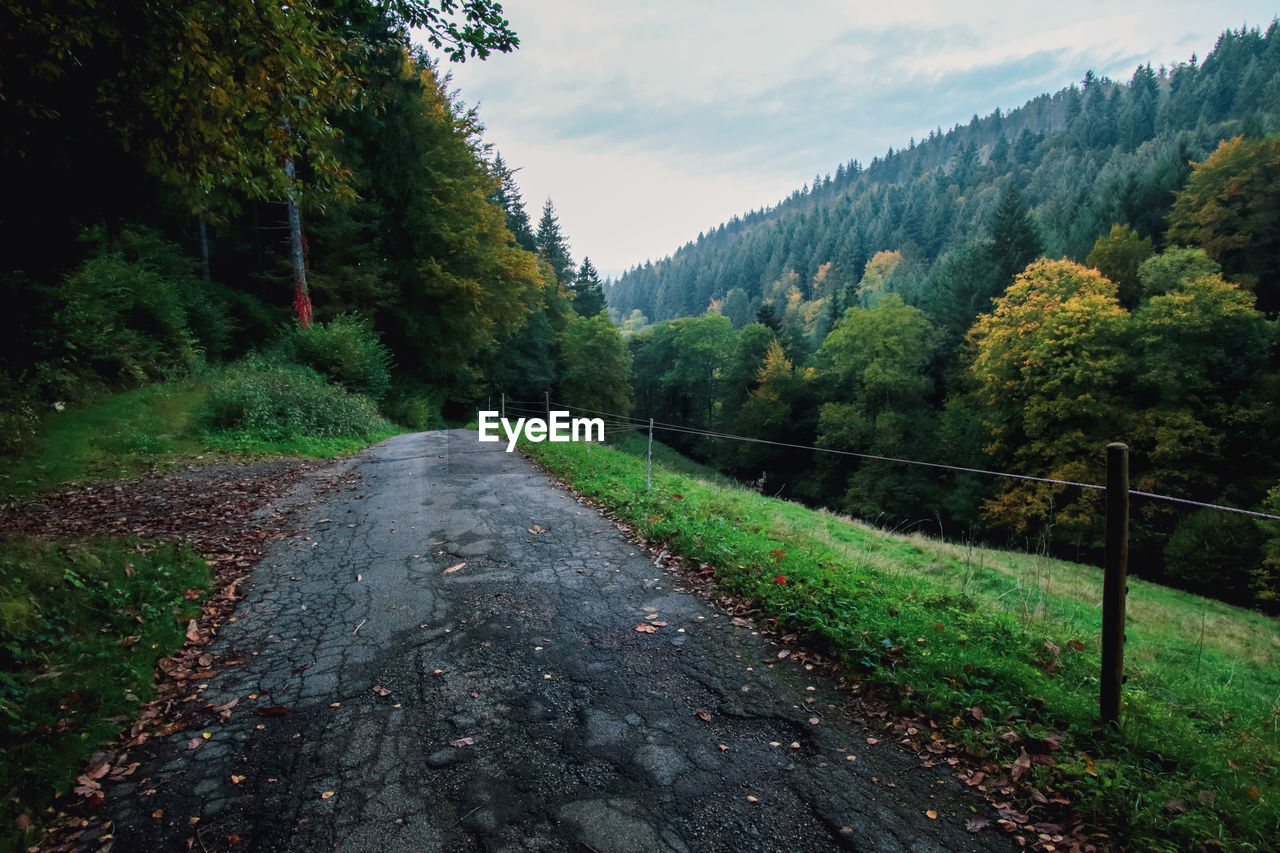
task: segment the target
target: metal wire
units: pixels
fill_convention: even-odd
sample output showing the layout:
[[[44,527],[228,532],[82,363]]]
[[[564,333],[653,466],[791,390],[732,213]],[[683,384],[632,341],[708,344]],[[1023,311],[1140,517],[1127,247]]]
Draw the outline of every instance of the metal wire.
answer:
[[[682,425],[653,421],[653,429],[713,438],[744,442],[858,458],[1004,478],[1106,491],[1103,485],[931,462],[788,443],[718,432]],[[1280,521],[1280,515],[1276,515],[1137,490],[1130,490],[1129,495]],[[566,404],[562,402],[554,402],[556,406],[616,419],[613,424],[625,423],[632,429],[647,429],[650,423],[616,413],[604,412]]]

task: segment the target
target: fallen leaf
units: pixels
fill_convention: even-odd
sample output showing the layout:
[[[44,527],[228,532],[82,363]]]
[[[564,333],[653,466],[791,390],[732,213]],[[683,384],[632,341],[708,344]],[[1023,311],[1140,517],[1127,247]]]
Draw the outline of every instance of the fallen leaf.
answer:
[[[1166,814],[1171,815],[1176,815],[1183,814],[1188,811],[1189,805],[1185,799],[1181,797],[1175,797],[1166,802],[1163,808]]]
[[[965,821],[965,830],[970,833],[976,833],[987,828],[990,824],[989,818],[984,817],[974,817]]]
[[[380,685],[375,685],[372,689],[374,693],[378,695],[383,697],[387,696],[392,692],[388,689]]]
[[[1260,790],[1256,787],[1250,787],[1245,789],[1245,794],[1248,799],[1252,801],[1257,801],[1260,797]]]
[[[198,642],[200,638],[198,631],[198,623],[193,619],[188,622],[186,633],[186,639],[191,642]]]
[[[227,840],[228,847],[235,847],[239,845],[241,840],[238,834],[232,834],[228,835]]]
[[[31,820],[29,816],[25,814],[20,814],[14,819],[15,827],[19,830],[24,832],[30,828],[31,824]]]
[[[752,795],[748,795],[746,798],[746,801],[753,804],[759,802],[758,798]]]
[[[647,633],[656,633],[657,628],[648,623],[642,623],[635,627],[636,632]]]
[[[938,816],[937,812],[934,810],[926,810],[925,814],[929,819],[936,820]]]
[[[150,815],[154,819],[158,819],[164,816],[164,809],[157,809]]]
[[[335,795],[335,791],[327,791],[321,793],[321,798],[326,800],[331,798]]]
[[[697,717],[705,722],[710,722],[712,718],[710,710],[700,709],[694,712]]]
[[[985,714],[980,707],[973,707],[971,710],[971,715],[973,719],[979,722],[983,722],[985,718]]]
[[[1031,768],[1032,760],[1024,748],[1011,767],[1011,776],[1015,782]]]
[[[239,784],[245,780],[246,776],[232,774],[230,777],[233,784]]]
[[[780,574],[775,577],[775,583],[781,585],[785,585],[787,582],[787,576]]]
[[[722,752],[730,750],[728,746],[720,743],[719,748]]]
[[[290,714],[289,707],[279,705],[256,708],[256,713],[263,716],[276,716]]]
[[[866,742],[870,745],[874,745],[879,742],[877,738],[871,737],[867,737]]]
[[[1213,791],[1205,790],[1201,790],[1197,797],[1199,804],[1204,805],[1208,805],[1212,803],[1216,800],[1216,795]]]
[[[1083,651],[1085,648],[1085,644],[1081,641],[1073,639],[1067,642],[1067,646],[1072,649],[1076,651]]]
[[[467,564],[464,562],[460,563],[445,569],[443,574],[447,574],[455,572],[462,568]]]
[[[682,500],[684,499],[683,495],[676,493],[672,493],[671,496],[674,499],[678,500]]]
[[[775,550],[770,550],[770,555],[777,561],[781,561],[786,558],[788,552],[781,550]]]
[[[460,748],[474,745],[474,739],[471,737],[464,737],[452,741],[450,745],[456,748]]]
[[[535,535],[538,535],[546,532],[546,530],[539,525],[535,524],[533,527],[528,529],[528,532]]]

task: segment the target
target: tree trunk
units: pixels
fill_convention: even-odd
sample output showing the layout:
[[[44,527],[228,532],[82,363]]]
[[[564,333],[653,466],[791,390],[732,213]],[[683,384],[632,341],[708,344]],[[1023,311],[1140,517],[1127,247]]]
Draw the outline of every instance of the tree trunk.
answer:
[[[197,214],[197,222],[200,245],[201,269],[202,279],[207,285],[211,280],[210,257],[210,253],[206,222],[203,214]]]
[[[290,233],[290,249],[294,280],[294,307],[299,324],[305,328],[310,325],[312,318],[312,308],[306,280],[306,266],[299,212],[296,197],[291,190],[287,203],[289,229]],[[288,158],[285,162],[285,173],[291,180],[295,174],[293,160]]]

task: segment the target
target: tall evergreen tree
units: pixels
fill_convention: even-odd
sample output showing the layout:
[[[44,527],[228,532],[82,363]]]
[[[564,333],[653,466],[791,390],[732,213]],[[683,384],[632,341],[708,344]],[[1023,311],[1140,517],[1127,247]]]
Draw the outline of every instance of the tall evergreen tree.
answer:
[[[597,271],[588,258],[585,257],[574,280],[574,291],[573,308],[580,315],[584,317],[593,317],[606,309],[606,302],[603,292],[603,286]]]
[[[1028,212],[1015,185],[1010,184],[1002,196],[991,222],[992,240],[990,246],[990,257],[996,268],[997,280],[1004,286],[1042,252],[1042,243]]]
[[[514,180],[515,169],[510,169],[499,153],[493,161],[493,171],[498,182],[491,201],[504,210],[508,229],[511,231],[517,245],[526,250],[533,252],[537,252],[537,242],[519,190]]]
[[[574,275],[574,266],[570,255],[568,243],[561,231],[552,201],[549,197],[545,202],[536,235],[537,252],[551,267],[560,285],[566,285],[572,282]]]

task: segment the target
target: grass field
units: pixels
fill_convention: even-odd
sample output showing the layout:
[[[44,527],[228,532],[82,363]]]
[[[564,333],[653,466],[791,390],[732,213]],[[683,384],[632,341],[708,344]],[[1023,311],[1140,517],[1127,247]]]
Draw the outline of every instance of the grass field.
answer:
[[[1097,730],[1101,570],[1036,555],[951,544],[922,536],[893,534],[849,519],[750,492],[721,479],[703,477],[693,463],[679,463],[686,474],[671,473],[655,460],[653,489],[646,492],[644,461],[638,454],[579,444],[524,444],[524,449],[583,493],[598,500],[644,536],[714,568],[717,583],[822,652],[838,658],[847,674],[897,701],[901,712],[925,715],[970,749],[1009,763],[1020,754],[1002,735],[1013,731],[1027,740],[1053,737],[1062,743],[1051,764],[1031,767],[1033,785],[1065,793],[1076,810],[1124,849],[1178,850],[1213,841],[1229,849],[1273,849],[1280,827],[1280,623],[1267,616],[1134,579],[1130,581],[1123,718],[1119,734]]]
[[[31,441],[20,456],[0,459],[0,495],[23,498],[68,482],[125,476],[213,459],[247,459],[284,456],[327,458],[349,454],[394,433],[390,431],[352,438],[297,436],[285,441],[248,432],[210,432],[200,429],[197,415],[206,398],[206,385],[195,379],[150,385],[105,397],[94,403],[47,414],[38,437]]]

